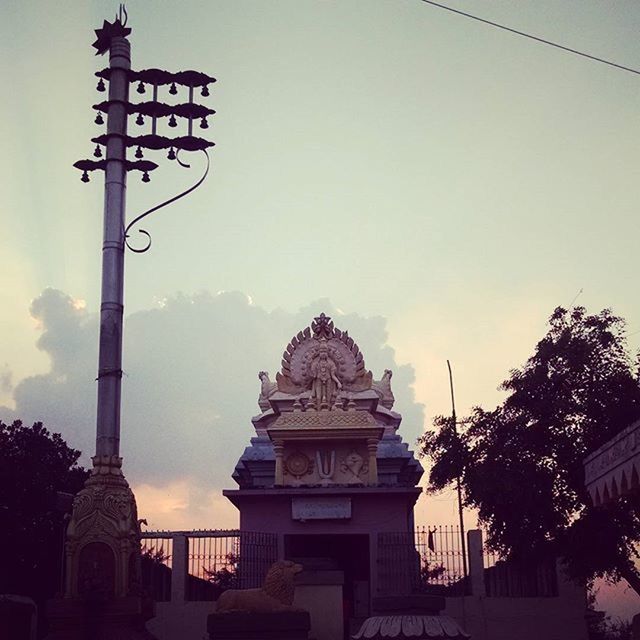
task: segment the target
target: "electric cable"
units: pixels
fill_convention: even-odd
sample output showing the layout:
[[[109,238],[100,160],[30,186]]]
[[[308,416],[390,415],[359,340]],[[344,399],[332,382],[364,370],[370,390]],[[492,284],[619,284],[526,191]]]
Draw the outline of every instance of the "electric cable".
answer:
[[[483,23],[515,34],[586,58],[598,62],[635,74],[640,75],[640,71],[590,54],[535,36],[489,20],[448,6],[431,0],[421,0],[421,2],[452,12]]]

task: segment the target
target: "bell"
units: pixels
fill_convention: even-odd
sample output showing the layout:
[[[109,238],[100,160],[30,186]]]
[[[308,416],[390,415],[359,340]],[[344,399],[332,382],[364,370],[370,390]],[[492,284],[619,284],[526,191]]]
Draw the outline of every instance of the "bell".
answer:
[[[148,172],[144,171],[146,172],[143,173],[142,182],[146,183],[150,182],[150,178]]]
[[[85,183],[89,182],[90,180],[89,176],[87,171],[85,170],[82,175],[81,180],[82,181]]]
[[[168,123],[169,127],[176,127],[177,125],[176,119],[174,114],[172,114],[170,118]]]
[[[172,95],[176,95],[177,93],[177,91],[176,84],[172,82],[169,92]]]
[[[99,111],[94,121],[96,124],[100,125],[104,124],[104,120],[101,113]]]
[[[170,160],[174,160],[176,159],[176,155],[173,147],[171,147],[168,153],[167,158]]]
[[[144,124],[144,119],[141,113],[138,113],[138,115],[136,119],[136,124],[140,126]]]
[[[101,77],[96,87],[97,91],[102,92],[106,91],[105,90],[105,84],[103,79]]]
[[[99,144],[97,144],[93,153],[94,157],[98,158],[102,157],[102,152],[101,148]]]
[[[137,92],[140,94],[146,93],[145,92],[145,86],[143,82],[142,81],[138,84],[137,88]]]
[[[139,159],[142,158],[143,158],[143,154],[142,150],[140,146],[138,146],[135,153],[135,157]]]
[[[201,92],[201,94],[203,97],[207,97],[210,95],[208,87],[208,85],[203,85]]]
[[[208,127],[209,126],[207,121],[206,118],[202,118],[200,125],[201,128],[203,129],[207,129]]]

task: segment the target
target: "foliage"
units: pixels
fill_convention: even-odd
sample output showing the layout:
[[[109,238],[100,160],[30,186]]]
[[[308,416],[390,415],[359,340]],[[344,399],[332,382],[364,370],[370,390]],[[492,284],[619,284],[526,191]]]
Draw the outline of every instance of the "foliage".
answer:
[[[632,626],[630,622],[619,620],[612,620],[608,615],[589,623],[589,640],[632,640]]]
[[[456,431],[450,418],[439,416],[435,419],[435,430],[426,433],[420,440],[421,451],[432,460],[429,489],[436,492],[453,483],[459,473],[465,492],[465,504],[478,510],[481,522],[487,527],[489,544],[497,551],[514,558],[526,558],[551,552],[565,558],[572,576],[587,581],[604,575],[614,580],[624,576],[640,594],[640,577],[633,563],[635,543],[640,539],[640,521],[637,498],[626,497],[604,508],[593,508],[584,485],[583,458],[640,416],[640,384],[626,348],[624,321],[605,309],[597,315],[588,315],[583,307],[568,310],[557,308],[551,316],[547,333],[523,367],[513,370],[501,387],[509,395],[493,412],[477,407]]]
[[[11,593],[32,597],[38,604],[54,595],[61,585],[61,564],[64,527],[64,512],[57,507],[57,492],[77,493],[81,489],[88,474],[77,462],[80,452],[70,448],[59,434],[52,434],[38,422],[27,428],[18,420],[9,425],[0,422],[0,547],[3,551],[2,567],[0,571],[0,593]]]
[[[214,599],[217,599],[221,593],[231,588],[237,587],[238,567],[238,559],[236,555],[232,553],[228,553],[225,558],[226,564],[220,568],[204,569],[204,572],[207,577],[208,582],[212,583],[214,590]]]

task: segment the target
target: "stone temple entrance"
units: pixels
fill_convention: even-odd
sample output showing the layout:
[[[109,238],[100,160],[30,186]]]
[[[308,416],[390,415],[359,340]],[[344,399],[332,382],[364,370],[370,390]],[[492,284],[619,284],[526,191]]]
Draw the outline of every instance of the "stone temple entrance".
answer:
[[[259,373],[261,388],[258,403],[261,413],[252,419],[255,433],[236,466],[233,477],[240,487],[223,493],[240,511],[240,532],[267,532],[276,536],[279,558],[297,559],[305,568],[301,593],[305,592],[312,619],[311,635],[319,640],[335,640],[336,634],[316,625],[368,616],[371,612],[373,600],[384,588],[384,574],[378,570],[378,540],[381,533],[408,533],[414,531],[413,509],[421,490],[417,485],[424,470],[397,432],[403,417],[393,410],[392,372],[387,369],[378,381],[366,368],[362,352],[348,332],[335,328],[331,319],[322,313],[305,329],[293,337],[282,355],[282,367],[273,382],[265,371]]]

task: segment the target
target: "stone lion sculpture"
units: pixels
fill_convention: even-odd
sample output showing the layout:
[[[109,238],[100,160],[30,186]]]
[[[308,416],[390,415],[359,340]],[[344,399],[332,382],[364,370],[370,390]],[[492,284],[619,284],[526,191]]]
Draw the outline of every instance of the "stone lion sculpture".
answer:
[[[262,588],[239,590],[231,589],[222,593],[217,601],[216,612],[224,612],[239,611],[257,613],[267,613],[283,611],[297,611],[301,610],[292,606],[295,590],[294,579],[297,574],[302,571],[303,567],[291,561],[278,561],[271,566],[267,574]]]

